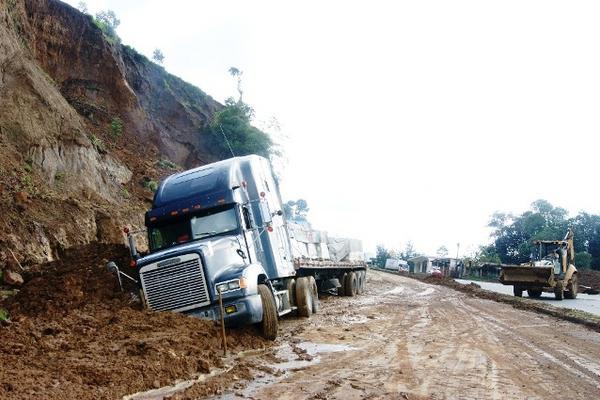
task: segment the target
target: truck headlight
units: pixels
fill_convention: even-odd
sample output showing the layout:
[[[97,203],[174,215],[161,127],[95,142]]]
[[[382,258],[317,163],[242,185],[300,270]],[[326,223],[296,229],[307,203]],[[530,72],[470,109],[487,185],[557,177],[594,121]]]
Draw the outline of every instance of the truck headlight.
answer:
[[[247,287],[245,278],[240,278],[242,279],[236,279],[225,282],[220,283],[215,286],[217,293],[219,292],[223,293],[236,290]]]

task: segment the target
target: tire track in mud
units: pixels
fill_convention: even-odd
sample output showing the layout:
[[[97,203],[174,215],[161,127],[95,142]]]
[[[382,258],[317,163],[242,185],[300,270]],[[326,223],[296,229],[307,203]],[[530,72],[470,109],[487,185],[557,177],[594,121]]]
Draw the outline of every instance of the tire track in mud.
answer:
[[[555,340],[545,342],[543,349],[535,342],[539,342],[539,335],[527,336],[516,330],[509,324],[502,322],[501,318],[488,314],[483,310],[461,302],[461,306],[470,311],[472,316],[480,322],[483,328],[496,335],[501,334],[506,337],[504,344],[514,348],[517,343],[519,348],[514,351],[518,357],[527,357],[532,364],[540,363],[540,359],[550,363],[553,367],[547,368],[544,374],[537,374],[536,390],[545,392],[540,398],[554,397],[558,393],[565,392],[565,382],[573,384],[573,379],[564,379],[564,371],[570,374],[578,382],[578,386],[589,386],[595,389],[600,389],[600,382],[599,377],[600,365],[588,359],[578,356],[567,350],[570,346],[567,340]],[[569,393],[568,398],[572,398],[576,394],[583,399],[589,398],[588,395],[581,395],[579,388],[573,388],[574,393]],[[534,369],[528,373],[529,380],[533,378],[532,373],[538,372]],[[569,324],[557,322],[556,327]],[[540,318],[535,315],[530,315],[530,318]],[[532,328],[541,327],[539,325]]]
[[[324,298],[322,313],[307,320],[284,320],[282,341],[290,340],[317,343],[339,343],[349,346],[350,350],[319,355],[319,361],[300,369],[286,372],[285,376],[255,385],[246,394],[255,399],[299,399],[316,398],[339,399],[386,398],[413,399],[535,399],[562,398],[577,399],[600,398],[600,366],[595,360],[600,359],[600,336],[579,326],[486,300],[466,297],[461,293],[445,287],[431,285],[410,279],[370,271],[369,288],[364,296],[353,298]],[[231,394],[226,399],[241,399]],[[590,353],[581,353],[581,347]]]

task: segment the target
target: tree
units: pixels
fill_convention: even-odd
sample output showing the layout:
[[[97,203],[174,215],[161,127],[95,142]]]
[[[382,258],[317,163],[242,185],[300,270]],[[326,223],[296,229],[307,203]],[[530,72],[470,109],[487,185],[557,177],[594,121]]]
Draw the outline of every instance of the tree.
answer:
[[[89,13],[88,12],[88,8],[87,5],[84,1],[80,1],[78,4],[77,9],[78,7],[79,11],[85,14]]]
[[[436,253],[439,258],[443,258],[447,256],[448,254],[448,250],[446,246],[443,245],[439,247]]]
[[[299,199],[295,201],[289,201],[284,204],[284,214],[287,220],[297,222],[307,222],[307,214],[309,210],[306,200],[302,199]]]
[[[225,102],[225,107],[213,115],[213,119],[206,130],[201,132],[207,133],[214,152],[222,159],[231,157],[232,155],[239,156],[255,154],[268,158],[275,153],[274,148],[274,144],[270,137],[266,133],[255,127],[251,123],[254,116],[254,110],[246,104],[230,98]]]
[[[390,258],[390,254],[388,250],[382,245],[377,245],[376,248],[375,264],[381,268],[385,267],[386,259]]]
[[[411,258],[416,257],[418,254],[415,249],[413,244],[412,241],[408,241],[405,246],[404,251],[400,252],[400,256],[403,260],[407,260]]]
[[[243,73],[244,72],[235,67],[229,67],[229,72],[231,76],[237,79],[237,88],[239,95],[238,102],[242,103],[243,91],[241,85],[241,77]]]
[[[152,57],[153,60],[160,64],[162,64],[165,58],[163,52],[159,49],[158,48],[154,50]]]
[[[120,39],[116,32],[117,27],[120,25],[120,21],[117,17],[114,11],[110,10],[98,12],[94,20],[95,25],[102,31],[104,35],[111,44],[120,43]]]
[[[530,255],[536,252],[532,240],[551,240],[562,239],[570,226],[574,232],[574,245],[576,257],[575,264],[584,268],[590,266],[600,268],[600,216],[581,212],[573,218],[568,218],[568,212],[563,208],[554,206],[546,200],[537,200],[531,204],[531,209],[517,216],[501,213],[493,214],[488,226],[493,228],[492,236],[494,240],[492,247],[486,247],[486,254],[494,259],[498,257],[502,263],[517,264],[529,261]]]

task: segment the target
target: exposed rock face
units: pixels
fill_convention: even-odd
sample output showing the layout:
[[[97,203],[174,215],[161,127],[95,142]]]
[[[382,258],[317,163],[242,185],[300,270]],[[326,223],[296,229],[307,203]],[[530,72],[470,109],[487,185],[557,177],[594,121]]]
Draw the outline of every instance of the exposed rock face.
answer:
[[[108,243],[123,241],[122,225],[139,226],[152,193],[142,185],[144,179],[158,180],[172,172],[156,162],[166,157],[186,168],[216,160],[199,134],[221,105],[197,88],[171,75],[130,48],[106,39],[90,17],[57,0],[0,0],[0,207],[4,211],[0,217],[0,265],[8,258],[2,248],[11,248],[24,265],[51,260],[57,257],[67,248],[97,240]],[[121,128],[114,128],[114,121],[119,121]]]

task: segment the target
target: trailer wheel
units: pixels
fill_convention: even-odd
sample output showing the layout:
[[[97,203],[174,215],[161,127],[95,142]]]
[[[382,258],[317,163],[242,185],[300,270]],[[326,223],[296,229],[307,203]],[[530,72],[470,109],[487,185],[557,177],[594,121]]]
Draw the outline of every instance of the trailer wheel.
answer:
[[[513,292],[514,296],[518,297],[522,297],[523,293],[523,289],[519,287],[515,286],[513,286]]]
[[[542,294],[542,289],[528,289],[527,292],[529,297],[532,298],[540,298]]]
[[[577,274],[573,274],[572,276],[570,285],[567,287],[570,288],[566,291],[565,296],[568,299],[576,299],[578,292],[578,279]]]
[[[312,292],[309,279],[305,277],[301,277],[297,279],[296,286],[296,297],[298,312],[299,316],[308,318],[312,313]]]
[[[315,280],[313,276],[309,276],[308,279],[310,283],[311,292],[312,308],[312,313],[317,314],[320,309],[320,304],[318,296],[318,288]]]
[[[344,289],[346,296],[354,297],[357,293],[357,287],[358,281],[357,276],[353,271],[346,273],[346,278],[344,284]]]
[[[290,304],[292,307],[297,305],[296,296],[296,280],[294,279],[289,279],[287,282],[286,288],[288,292],[289,296]]]
[[[340,277],[338,278],[340,285],[337,289],[337,295],[340,296],[345,296],[345,287],[346,273],[345,273]]]
[[[363,293],[364,283],[364,278],[363,271],[358,271],[356,272],[357,276],[357,294],[359,295]]]
[[[556,300],[563,300],[564,298],[564,285],[562,281],[558,281],[554,289],[555,296]]]
[[[262,305],[263,313],[261,324],[262,335],[269,340],[275,340],[278,332],[278,315],[275,300],[271,291],[265,284],[258,284],[258,292],[260,296]]]

